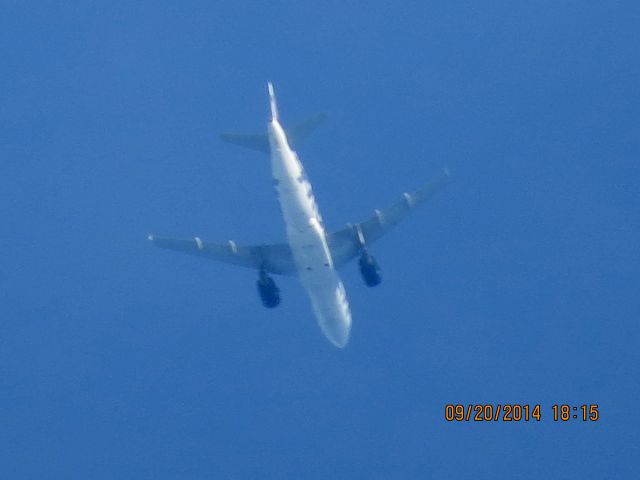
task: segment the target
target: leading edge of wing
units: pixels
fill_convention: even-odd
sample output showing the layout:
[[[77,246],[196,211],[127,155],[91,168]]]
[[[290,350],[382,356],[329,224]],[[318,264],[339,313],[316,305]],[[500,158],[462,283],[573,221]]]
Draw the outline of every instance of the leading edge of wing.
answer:
[[[287,244],[279,244],[248,246],[238,246],[232,240],[225,244],[220,244],[203,241],[199,236],[188,239],[181,239],[157,236],[150,233],[148,240],[158,247],[242,267],[254,269],[263,269],[270,273],[286,275],[291,275],[297,273],[290,248]]]

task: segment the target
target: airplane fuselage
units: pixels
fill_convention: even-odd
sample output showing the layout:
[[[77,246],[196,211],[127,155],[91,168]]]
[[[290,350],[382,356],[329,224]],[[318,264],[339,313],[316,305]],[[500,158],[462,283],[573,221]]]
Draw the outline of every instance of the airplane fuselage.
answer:
[[[271,152],[271,165],[274,184],[286,226],[287,237],[301,282],[308,294],[316,317],[323,332],[334,345],[342,348],[348,342],[351,325],[351,315],[344,287],[334,267],[321,217],[309,182],[297,154],[291,149],[284,130],[278,121],[274,98],[272,98],[272,118],[268,126],[268,133]]]

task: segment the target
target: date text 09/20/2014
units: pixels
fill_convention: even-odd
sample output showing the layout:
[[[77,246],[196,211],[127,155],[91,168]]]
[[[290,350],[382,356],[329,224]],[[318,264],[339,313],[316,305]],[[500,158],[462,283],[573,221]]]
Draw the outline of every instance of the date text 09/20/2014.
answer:
[[[546,416],[540,404],[446,404],[444,413],[445,420],[451,422],[497,422],[540,421]],[[553,404],[549,410],[550,418],[554,421],[567,422],[571,421],[594,422],[600,419],[599,404],[582,404],[578,405],[564,404]]]

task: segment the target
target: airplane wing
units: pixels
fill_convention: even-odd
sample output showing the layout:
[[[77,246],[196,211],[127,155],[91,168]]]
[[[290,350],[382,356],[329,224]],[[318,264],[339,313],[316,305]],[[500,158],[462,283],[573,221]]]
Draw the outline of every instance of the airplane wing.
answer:
[[[279,244],[252,246],[237,246],[232,240],[225,244],[219,244],[206,242],[197,237],[190,239],[176,239],[149,235],[149,239],[158,247],[189,254],[234,265],[255,269],[264,268],[266,272],[277,274],[290,275],[295,274],[296,270],[291,251],[289,246],[285,244]]]
[[[446,184],[450,174],[446,168],[439,177],[411,193],[404,193],[401,199],[383,210],[375,210],[374,215],[360,223],[350,224],[345,228],[328,235],[328,243],[336,269],[340,267],[359,255],[363,247],[369,245],[379,239],[401,221],[407,217],[416,206],[430,198]]]

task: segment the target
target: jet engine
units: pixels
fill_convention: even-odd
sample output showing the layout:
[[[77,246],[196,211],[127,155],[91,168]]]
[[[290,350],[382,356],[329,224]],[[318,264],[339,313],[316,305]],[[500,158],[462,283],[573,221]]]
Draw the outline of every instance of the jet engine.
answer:
[[[382,279],[380,269],[374,257],[370,255],[367,251],[363,251],[363,252],[359,260],[359,266],[361,274],[367,286],[373,287],[381,283]]]
[[[263,305],[268,308],[274,308],[279,305],[281,300],[280,298],[279,289],[273,279],[263,270],[261,270],[259,278],[257,281],[257,288]]]

